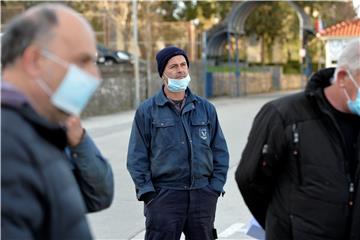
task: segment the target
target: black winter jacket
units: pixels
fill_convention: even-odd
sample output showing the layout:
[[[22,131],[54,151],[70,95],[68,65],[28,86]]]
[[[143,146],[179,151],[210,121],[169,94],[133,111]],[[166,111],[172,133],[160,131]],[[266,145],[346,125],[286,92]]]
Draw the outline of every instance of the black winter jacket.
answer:
[[[359,163],[354,178],[350,177],[348,166],[344,150],[344,141],[336,121],[332,115],[323,93],[323,89],[331,84],[330,80],[334,73],[334,69],[324,69],[313,76],[304,92],[295,94],[269,102],[261,110],[256,117],[240,162],[236,172],[236,180],[245,201],[251,212],[260,224],[266,229],[266,240],[285,240],[289,239],[300,240],[360,240],[360,212]],[[360,161],[360,136],[358,136],[357,147],[357,160]]]
[[[81,239],[92,239],[85,215],[85,208],[80,191],[69,166],[64,151],[67,142],[65,130],[50,123],[35,112],[29,105],[14,101],[7,103],[2,95],[1,112],[1,238],[9,240],[14,239],[44,239],[48,240]]]

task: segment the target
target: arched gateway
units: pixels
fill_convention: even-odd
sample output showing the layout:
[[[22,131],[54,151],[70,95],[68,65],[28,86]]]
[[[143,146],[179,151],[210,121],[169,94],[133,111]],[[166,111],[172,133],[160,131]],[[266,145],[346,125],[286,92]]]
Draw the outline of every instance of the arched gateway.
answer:
[[[213,80],[212,73],[207,73],[207,57],[219,57],[225,54],[225,45],[230,43],[232,37],[235,37],[236,49],[236,61],[235,59],[236,66],[236,70],[235,74],[236,78],[236,84],[235,88],[237,92],[236,95],[239,96],[240,92],[240,73],[238,48],[238,40],[239,37],[245,34],[245,24],[246,20],[253,10],[265,2],[248,0],[237,4],[223,21],[208,31],[203,33],[203,44],[202,57],[204,68],[204,81],[205,79],[204,88],[205,96],[209,97],[212,96]],[[314,33],[313,27],[311,23],[310,18],[299,5],[295,2],[288,0],[287,3],[296,11],[299,21],[299,34],[300,50],[306,49],[307,40],[310,35]],[[305,58],[307,62],[306,51],[302,51],[303,55],[302,54],[301,64]],[[230,52],[228,58],[229,66],[231,63]]]
[[[246,20],[253,10],[265,2],[257,1],[246,1],[240,3],[236,5],[226,18],[226,19],[216,26],[209,30],[206,34],[206,56],[214,57],[222,55],[224,50],[224,46],[229,40],[232,35],[236,38],[245,34],[245,24]],[[286,1],[296,12],[299,19],[300,28],[299,37],[302,45],[302,49],[306,43],[307,35],[313,33],[313,27],[311,23],[310,18],[299,5],[295,2],[291,1]]]

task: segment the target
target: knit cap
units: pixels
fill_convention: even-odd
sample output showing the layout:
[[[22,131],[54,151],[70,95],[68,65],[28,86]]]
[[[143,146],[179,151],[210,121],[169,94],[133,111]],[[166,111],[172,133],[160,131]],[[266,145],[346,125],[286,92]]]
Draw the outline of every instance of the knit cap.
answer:
[[[188,68],[189,67],[189,63],[188,58],[184,50],[181,49],[174,46],[171,46],[164,48],[158,52],[156,56],[158,72],[161,78],[165,69],[166,65],[171,58],[178,55],[182,55],[184,56],[187,63]]]

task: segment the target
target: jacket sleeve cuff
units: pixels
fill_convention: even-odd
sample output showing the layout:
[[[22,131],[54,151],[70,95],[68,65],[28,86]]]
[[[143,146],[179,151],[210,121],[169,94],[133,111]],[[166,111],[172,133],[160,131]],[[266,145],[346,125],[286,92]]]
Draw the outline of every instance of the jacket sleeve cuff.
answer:
[[[146,204],[156,197],[157,193],[155,192],[146,192],[148,193],[144,193],[139,200],[144,202]]]
[[[107,163],[106,159],[104,158],[99,150],[93,141],[87,133],[85,131],[83,138],[79,144],[75,147],[69,147],[70,151],[71,158],[74,160],[76,166],[82,169],[86,169],[92,165],[96,162],[102,162]]]
[[[140,202],[141,201],[140,199],[142,198],[143,194],[150,192],[156,192],[154,186],[153,187],[152,183],[151,183],[147,185],[139,189],[139,188],[136,190],[137,194],[137,198]]]
[[[220,193],[224,194],[226,192],[223,189],[224,183],[220,181],[216,178],[212,178],[210,181],[210,187],[214,190]]]
[[[95,144],[93,142],[87,133],[85,129],[84,128],[84,132],[81,140],[78,145],[74,147],[70,147],[71,150],[74,151],[80,151],[80,152],[84,151],[88,151],[89,149],[93,149]]]

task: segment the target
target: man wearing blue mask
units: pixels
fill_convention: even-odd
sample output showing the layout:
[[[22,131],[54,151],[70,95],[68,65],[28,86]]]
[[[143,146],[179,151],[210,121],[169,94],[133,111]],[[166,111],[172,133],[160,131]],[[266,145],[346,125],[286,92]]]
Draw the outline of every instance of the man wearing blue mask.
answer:
[[[2,54],[1,59],[2,68],[1,97],[1,202],[2,206],[1,213],[1,237],[7,239],[92,239],[85,215],[87,211],[95,211],[108,207],[112,200],[113,184],[111,168],[82,128],[78,116],[81,112],[100,83],[99,71],[94,63],[96,56],[95,36],[88,22],[72,9],[59,4],[43,4],[34,7],[19,15],[6,25],[1,41]],[[70,160],[65,154],[72,155]]]
[[[260,111],[254,121],[247,143],[236,172],[236,180],[242,195],[252,214],[265,230],[267,240],[282,239],[352,240],[360,239],[360,94],[360,38],[349,42],[342,51],[339,56],[336,69],[332,68],[320,70],[311,77],[305,91],[269,102]]]
[[[200,240],[208,240],[216,238],[216,231],[214,227],[215,212],[218,197],[224,193],[224,187],[228,168],[229,156],[225,139],[220,126],[215,107],[205,99],[193,94],[188,87],[190,81],[189,68],[189,62],[186,54],[182,49],[172,46],[161,50],[156,57],[159,74],[163,81],[163,85],[158,93],[141,104],[136,112],[129,143],[127,166],[136,187],[137,200],[144,201],[144,212],[146,219],[146,234],[145,239],[150,240],[162,239],[173,240],[179,240],[183,231],[187,239]]]

